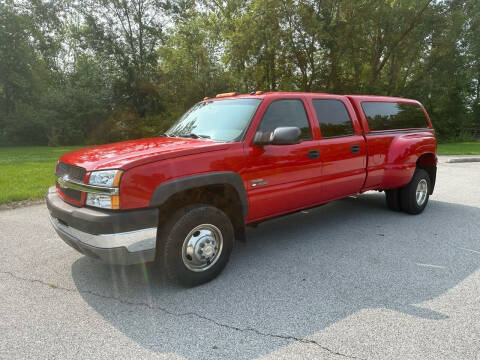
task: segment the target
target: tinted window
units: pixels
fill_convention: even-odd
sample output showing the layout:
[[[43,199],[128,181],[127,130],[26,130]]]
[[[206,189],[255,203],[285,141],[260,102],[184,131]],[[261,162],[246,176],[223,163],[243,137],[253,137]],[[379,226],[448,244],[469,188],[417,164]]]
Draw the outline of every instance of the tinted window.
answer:
[[[308,140],[312,139],[311,131],[303,103],[299,100],[295,99],[289,99],[287,100],[279,100],[272,102],[266,111],[257,131],[268,132],[273,132],[278,127],[298,127],[301,131],[301,140]]]
[[[352,135],[354,133],[351,119],[345,106],[340,100],[328,100],[313,100],[313,104],[319,123],[323,139],[324,138],[331,137]]]
[[[386,130],[397,129],[420,128],[424,128],[428,127],[428,122],[422,109],[416,104],[399,103],[379,102],[363,102],[362,106],[371,130]]]

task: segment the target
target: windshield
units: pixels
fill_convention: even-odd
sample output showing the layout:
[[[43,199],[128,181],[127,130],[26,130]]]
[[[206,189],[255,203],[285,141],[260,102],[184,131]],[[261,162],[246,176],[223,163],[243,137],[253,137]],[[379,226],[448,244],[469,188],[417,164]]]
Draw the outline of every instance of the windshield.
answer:
[[[241,140],[247,129],[251,120],[261,101],[260,99],[251,98],[247,99],[233,99],[214,101],[200,102],[194,106],[180,118],[180,120],[167,131],[166,136],[202,138],[225,142],[231,142]]]

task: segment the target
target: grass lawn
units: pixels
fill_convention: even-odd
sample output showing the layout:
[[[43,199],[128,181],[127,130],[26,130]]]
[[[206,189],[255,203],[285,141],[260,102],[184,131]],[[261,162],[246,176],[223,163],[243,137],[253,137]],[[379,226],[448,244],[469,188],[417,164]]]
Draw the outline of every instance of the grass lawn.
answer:
[[[0,147],[0,204],[10,203],[15,201],[26,200],[32,200],[42,198],[45,194],[48,187],[54,185],[54,174],[56,162],[61,155],[79,147]]]
[[[61,155],[79,147],[0,147],[0,204],[5,204],[17,201],[39,199],[43,197],[48,187],[54,185],[54,173],[56,162]],[[480,142],[465,142],[463,143],[444,143],[438,145],[438,155],[480,155]]]
[[[442,143],[438,144],[438,149],[437,151],[439,155],[480,155],[480,142],[464,142],[460,143]]]

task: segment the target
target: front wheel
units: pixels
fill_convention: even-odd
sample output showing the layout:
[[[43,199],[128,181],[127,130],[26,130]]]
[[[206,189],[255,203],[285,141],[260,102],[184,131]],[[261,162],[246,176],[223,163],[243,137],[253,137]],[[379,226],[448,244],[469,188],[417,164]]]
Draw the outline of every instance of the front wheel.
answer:
[[[418,214],[422,212],[426,206],[428,202],[429,198],[429,193],[431,188],[431,184],[429,175],[426,170],[421,169],[417,169],[414,174],[413,178],[409,184],[400,190],[400,198],[401,206],[402,210],[410,214]]]
[[[159,249],[169,280],[185,286],[196,286],[214,279],[223,269],[227,263],[234,244],[234,233],[232,223],[223,211],[211,206],[198,204],[184,207],[176,212],[166,224],[162,238],[159,242],[163,245]]]

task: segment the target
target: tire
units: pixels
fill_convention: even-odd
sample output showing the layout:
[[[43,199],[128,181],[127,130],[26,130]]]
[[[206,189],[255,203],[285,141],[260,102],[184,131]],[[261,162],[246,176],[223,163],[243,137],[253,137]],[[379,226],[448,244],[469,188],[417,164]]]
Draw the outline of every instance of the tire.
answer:
[[[387,206],[390,210],[395,211],[401,211],[400,193],[400,189],[392,189],[390,190],[385,190],[386,200]]]
[[[188,287],[193,287],[210,281],[219,275],[228,262],[234,243],[234,231],[231,221],[223,211],[212,206],[198,204],[187,206],[178,210],[166,223],[163,231],[159,232],[160,236],[157,258],[161,258],[168,278],[173,282]]]
[[[421,213],[425,208],[428,202],[429,198],[429,192],[431,188],[431,183],[430,178],[428,174],[425,170],[421,169],[417,169],[414,174],[411,182],[400,190],[400,201],[402,210],[407,213],[415,215]],[[417,192],[418,190],[424,195],[419,196]]]

